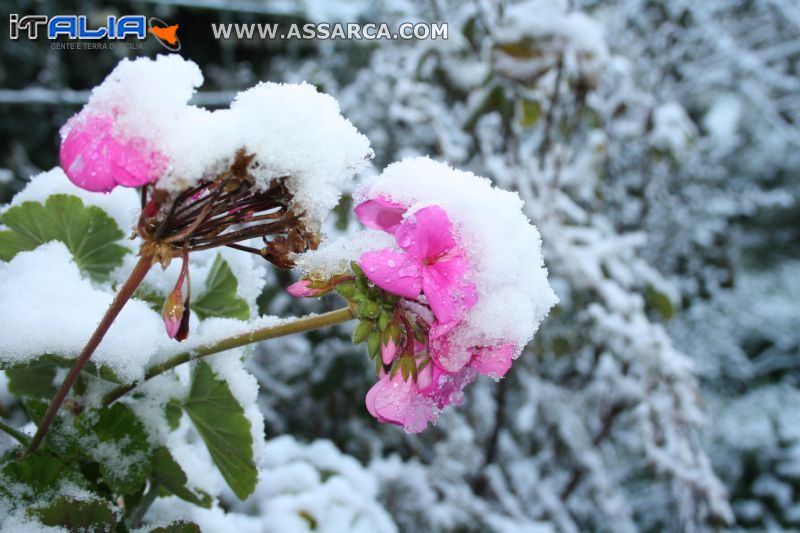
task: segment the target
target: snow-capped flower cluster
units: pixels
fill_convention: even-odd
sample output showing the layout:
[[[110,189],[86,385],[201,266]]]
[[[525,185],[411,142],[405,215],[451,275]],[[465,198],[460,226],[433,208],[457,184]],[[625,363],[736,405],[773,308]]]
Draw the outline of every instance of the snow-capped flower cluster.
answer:
[[[309,276],[289,288],[295,296],[318,296],[334,289],[350,301],[361,321],[354,334],[354,342],[366,341],[380,378],[366,396],[367,410],[380,421],[400,425],[410,432],[422,431],[448,405],[460,403],[464,386],[474,380],[478,373],[497,378],[504,376],[556,300],[543,269],[538,232],[520,212],[521,203],[515,194],[493,188],[487,180],[420,157],[395,164],[358,192],[357,216],[365,226],[393,236],[393,243],[358,253],[351,277],[325,267],[341,264],[341,259],[324,247],[303,257],[299,263]],[[343,252],[353,249],[335,242],[332,247]],[[385,239],[372,241],[359,234],[359,240],[386,244]]]
[[[118,185],[133,187],[155,183],[159,189],[173,193],[184,191],[230,167],[240,150],[254,157],[249,161],[256,188],[265,190],[275,178],[285,178],[295,201],[309,220],[319,223],[337,203],[342,184],[367,164],[372,153],[367,139],[342,117],[336,100],[309,85],[262,83],[237,95],[230,108],[212,111],[189,104],[190,98],[204,79],[197,65],[175,54],[151,59],[123,60],[93,92],[87,105],[62,128],[61,164],[74,184],[87,190],[108,192]]]

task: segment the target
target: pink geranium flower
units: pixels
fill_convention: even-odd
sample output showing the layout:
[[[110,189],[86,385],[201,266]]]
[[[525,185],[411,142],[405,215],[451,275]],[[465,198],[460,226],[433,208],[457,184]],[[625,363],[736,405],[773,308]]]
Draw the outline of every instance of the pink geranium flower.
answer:
[[[120,139],[114,132],[115,119],[108,115],[79,115],[70,121],[69,130],[62,142],[60,150],[60,159],[61,165],[70,180],[76,185],[86,190],[97,192],[108,192],[118,185],[133,187],[139,186],[156,181],[166,168],[166,157],[159,152],[151,149],[144,138]]]
[[[456,244],[451,223],[443,209],[437,206],[429,206],[418,211],[401,222],[394,231],[395,238],[402,251],[387,249],[364,253],[358,263],[370,280],[386,291],[408,299],[416,299],[422,292],[437,320],[444,323],[460,319],[464,312],[476,302],[475,286],[466,279],[469,266],[465,255]]]

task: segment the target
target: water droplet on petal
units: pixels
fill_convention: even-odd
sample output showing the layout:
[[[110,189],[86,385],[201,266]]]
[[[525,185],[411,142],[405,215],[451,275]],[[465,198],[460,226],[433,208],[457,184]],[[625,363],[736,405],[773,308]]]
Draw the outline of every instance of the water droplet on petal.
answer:
[[[390,259],[387,261],[387,265],[392,268],[396,266],[396,262],[392,259]]]

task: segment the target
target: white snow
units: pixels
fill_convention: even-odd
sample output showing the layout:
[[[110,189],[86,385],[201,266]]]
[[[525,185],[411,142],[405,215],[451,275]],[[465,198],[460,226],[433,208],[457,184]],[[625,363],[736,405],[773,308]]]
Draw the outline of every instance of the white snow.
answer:
[[[348,236],[323,242],[318,249],[297,255],[296,264],[297,268],[312,279],[326,279],[337,274],[350,271],[352,261],[357,260],[364,252],[394,246],[394,240],[392,236],[383,232],[369,231],[358,231]]]
[[[742,111],[742,104],[740,100],[737,96],[730,94],[725,94],[716,98],[710,108],[703,117],[702,122],[704,127],[709,133],[713,137],[721,144],[725,145],[730,143],[735,138],[741,117]]]
[[[0,360],[9,363],[20,363],[34,359],[44,354],[55,354],[76,358],[112,301],[113,293],[95,288],[90,281],[82,276],[69,251],[62,242],[50,242],[31,251],[18,253],[9,263],[0,262],[0,317]],[[140,378],[148,360],[158,347],[160,338],[166,337],[160,316],[141,301],[131,300],[123,309],[113,326],[98,347],[93,357],[94,361],[106,365],[123,380],[130,381]]]
[[[677,152],[685,148],[689,142],[697,133],[697,129],[683,107],[678,102],[668,102],[657,107],[653,112],[653,128],[652,137],[653,143],[656,147]]]
[[[259,475],[259,482],[254,493],[244,502],[233,501],[227,502],[231,509],[226,513],[217,505],[207,510],[193,506],[174,497],[157,499],[147,516],[154,524],[182,518],[194,521],[205,531],[220,531],[235,528],[240,533],[285,532],[289,533],[313,530],[332,533],[342,531],[386,533],[395,533],[397,528],[386,511],[377,501],[378,482],[375,476],[352,458],[342,453],[330,442],[319,440],[306,445],[300,443],[290,436],[283,436],[266,442],[265,461]]]
[[[238,94],[229,109],[210,111],[187,103],[204,80],[197,65],[176,55],[161,56],[153,59],[123,60],[93,92],[86,106],[62,130],[62,137],[67,135],[76,122],[92,114],[113,114],[115,118],[115,134],[123,139],[137,139],[169,158],[168,168],[158,181],[158,187],[171,191],[182,190],[229,167],[239,148],[257,156],[251,168],[258,187],[266,187],[273,178],[288,176],[288,186],[293,193],[297,212],[304,212],[310,223],[319,225],[338,201],[342,184],[366,166],[372,155],[368,140],[341,116],[336,99],[317,91],[312,85],[263,83]]]

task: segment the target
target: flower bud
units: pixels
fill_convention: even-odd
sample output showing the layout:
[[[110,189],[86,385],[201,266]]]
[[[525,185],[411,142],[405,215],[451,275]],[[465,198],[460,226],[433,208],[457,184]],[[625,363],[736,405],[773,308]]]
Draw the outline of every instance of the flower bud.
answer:
[[[179,331],[185,310],[180,286],[177,286],[168,296],[165,301],[162,314],[167,333],[170,338],[175,338]]]
[[[382,360],[385,365],[390,365],[393,361],[397,353],[397,346],[393,340],[389,338],[388,344],[381,344],[381,356]]]
[[[318,286],[320,282],[316,282],[306,279],[301,279],[287,287],[287,292],[295,297],[317,297],[329,293],[332,288],[327,286],[320,287]]]

